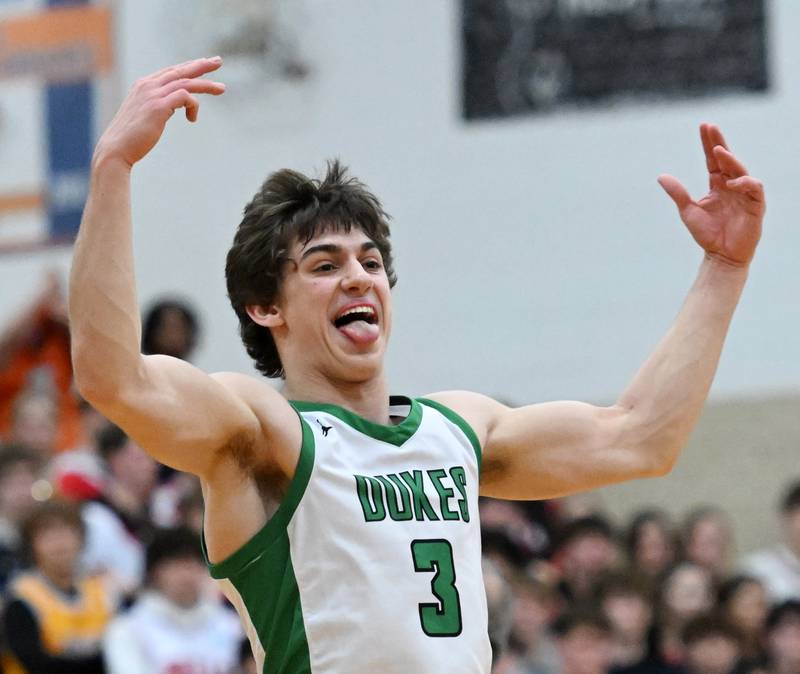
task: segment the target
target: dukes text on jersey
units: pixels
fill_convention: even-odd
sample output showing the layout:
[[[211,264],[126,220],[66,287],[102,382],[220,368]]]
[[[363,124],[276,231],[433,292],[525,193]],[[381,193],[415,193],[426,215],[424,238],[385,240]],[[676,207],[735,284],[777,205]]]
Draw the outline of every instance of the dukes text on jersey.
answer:
[[[408,470],[398,473],[372,476],[354,475],[357,496],[366,522],[382,521],[388,518],[394,521],[423,520],[435,521],[448,520],[470,521],[467,493],[466,470],[461,466],[454,466],[448,469],[440,468],[429,470]],[[426,492],[427,484],[434,488]],[[436,493],[432,499],[430,493]]]

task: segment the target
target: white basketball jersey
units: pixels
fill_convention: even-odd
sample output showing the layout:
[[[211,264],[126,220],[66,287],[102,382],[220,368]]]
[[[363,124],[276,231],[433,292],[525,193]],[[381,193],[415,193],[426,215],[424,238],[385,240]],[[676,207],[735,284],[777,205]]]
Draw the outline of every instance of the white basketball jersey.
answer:
[[[391,398],[391,416],[404,417],[397,425],[378,425],[335,405],[291,402],[302,418],[303,442],[296,473],[278,510],[264,528],[226,561],[208,566],[240,613],[262,672],[273,674],[489,674],[492,655],[487,634],[487,609],[481,569],[481,550],[478,499],[480,447],[474,432],[457,414],[437,403],[423,399]]]

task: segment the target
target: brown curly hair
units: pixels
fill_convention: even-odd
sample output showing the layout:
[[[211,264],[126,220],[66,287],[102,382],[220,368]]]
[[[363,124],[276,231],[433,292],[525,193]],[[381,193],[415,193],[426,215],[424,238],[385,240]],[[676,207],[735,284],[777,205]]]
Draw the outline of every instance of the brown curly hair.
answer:
[[[267,377],[284,377],[284,370],[270,330],[254,322],[247,313],[246,305],[270,305],[277,297],[291,246],[297,241],[304,244],[325,231],[348,231],[358,228],[375,243],[381,254],[391,288],[396,282],[390,243],[389,216],[383,209],[379,200],[337,160],[328,162],[324,179],[313,179],[291,169],[282,169],[270,175],[247,205],[227,257],[225,270],[228,296],[239,321],[241,338],[257,369]]]
[[[73,503],[58,498],[37,504],[27,515],[21,525],[20,530],[22,542],[22,555],[26,562],[31,564],[35,562],[33,552],[33,542],[40,532],[45,530],[56,524],[72,528],[84,542],[86,537],[86,526],[81,516],[79,507]]]

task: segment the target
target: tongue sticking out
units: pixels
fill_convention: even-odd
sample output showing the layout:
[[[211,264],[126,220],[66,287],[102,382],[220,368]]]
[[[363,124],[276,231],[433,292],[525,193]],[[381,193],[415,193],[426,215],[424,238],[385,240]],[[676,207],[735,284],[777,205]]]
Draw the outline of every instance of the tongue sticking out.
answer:
[[[356,320],[337,329],[355,343],[363,345],[372,343],[379,337],[379,329],[378,325],[368,323],[362,320]]]

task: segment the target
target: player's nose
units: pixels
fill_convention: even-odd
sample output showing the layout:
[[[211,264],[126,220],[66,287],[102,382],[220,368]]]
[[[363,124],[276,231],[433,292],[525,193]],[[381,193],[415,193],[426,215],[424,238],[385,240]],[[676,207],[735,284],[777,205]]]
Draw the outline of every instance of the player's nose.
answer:
[[[373,285],[373,280],[371,276],[358,260],[352,260],[347,265],[342,281],[342,286],[345,291],[352,294],[361,295],[365,294]]]

